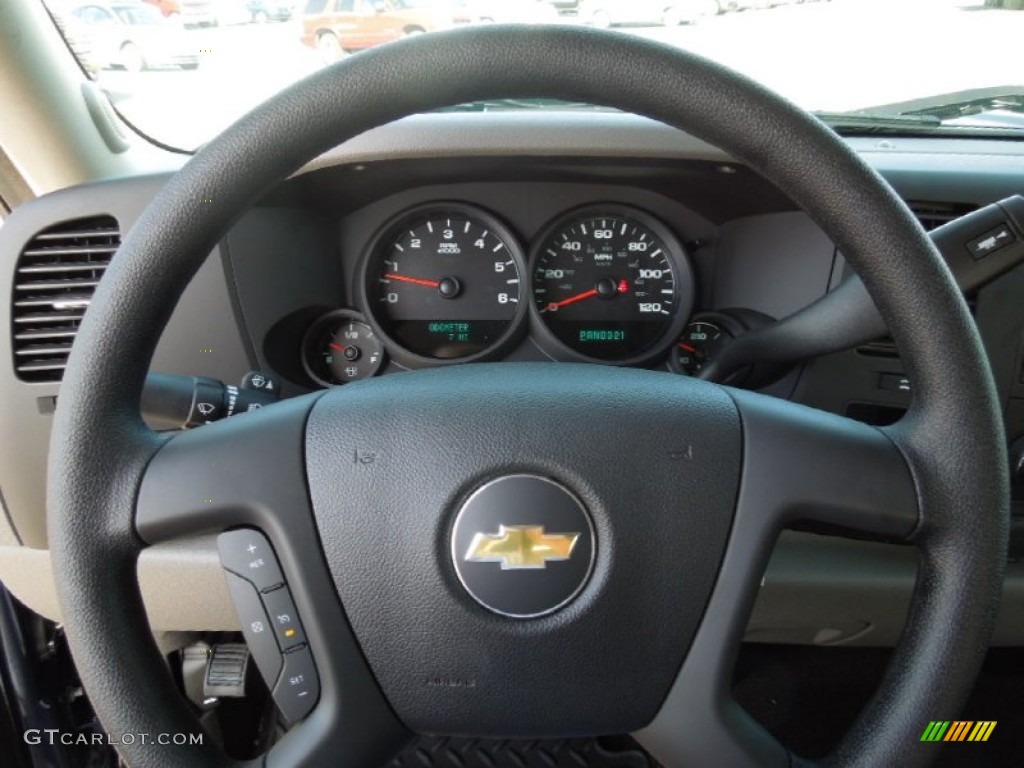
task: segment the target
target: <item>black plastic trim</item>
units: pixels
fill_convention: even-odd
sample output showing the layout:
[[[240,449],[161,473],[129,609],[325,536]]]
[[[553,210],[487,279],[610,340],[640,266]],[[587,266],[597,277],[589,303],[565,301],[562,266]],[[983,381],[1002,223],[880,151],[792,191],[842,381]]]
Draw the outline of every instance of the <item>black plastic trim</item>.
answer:
[[[178,435],[166,443],[150,462],[140,488],[135,521],[140,535],[150,544],[192,534],[245,526],[260,529],[271,542],[298,608],[320,675],[320,701],[307,719],[291,731],[266,757],[268,766],[331,763],[338,754],[346,754],[362,765],[384,764],[410,737],[394,716],[368,668],[334,590],[312,515],[304,464],[306,419],[322,393],[314,393]]]

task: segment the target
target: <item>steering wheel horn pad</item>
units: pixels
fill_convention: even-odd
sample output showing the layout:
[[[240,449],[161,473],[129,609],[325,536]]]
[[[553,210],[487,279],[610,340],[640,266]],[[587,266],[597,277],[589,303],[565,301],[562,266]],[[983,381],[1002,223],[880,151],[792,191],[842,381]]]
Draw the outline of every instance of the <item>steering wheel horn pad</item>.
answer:
[[[414,731],[532,736],[632,730],[664,765],[789,765],[799,760],[741,711],[729,694],[730,673],[761,575],[778,532],[798,520],[919,548],[921,567],[906,630],[880,690],[826,764],[924,766],[936,748],[917,739],[928,720],[954,719],[980,665],[998,607],[1009,521],[1007,465],[995,390],[977,331],[941,259],[894,192],[824,125],[761,87],[695,55],[624,35],[583,29],[496,26],[420,36],[351,57],[285,90],[213,140],[173,178],[127,234],[95,295],[69,359],[54,422],[49,472],[48,531],[65,626],[84,685],[104,726],[113,733],[199,732],[150,637],[134,569],[142,547],[181,536],[251,525],[269,536],[293,593],[321,678],[321,701],[260,761],[266,765],[383,765]],[[297,398],[170,438],[152,434],[141,421],[137,403],[154,348],[178,298],[205,257],[239,214],[304,163],[348,137],[405,115],[471,99],[563,98],[617,107],[669,123],[718,145],[774,182],[823,227],[861,276],[898,342],[915,389],[912,410],[886,431],[778,400],[660,373],[593,366],[495,364],[413,372]],[[452,561],[451,536],[457,512],[474,491],[495,479],[522,473],[551,479],[578,496],[594,523],[594,564],[579,594],[553,613],[525,620],[496,615],[465,592]],[[177,747],[123,746],[122,755],[131,766],[225,766],[233,763],[209,741]]]
[[[676,380],[621,368],[595,382],[586,366],[490,364],[414,377],[394,376],[319,399],[309,419],[306,451],[312,501],[323,545],[342,604],[375,676],[399,718],[414,731],[504,737],[629,732],[649,723],[665,698],[707,603],[729,531],[741,464],[739,423],[735,405],[723,389],[692,384],[680,389]],[[595,569],[579,595],[561,609],[528,621],[493,615],[466,592],[454,570],[451,545],[456,512],[483,484],[512,474],[548,477],[576,494],[589,511],[596,534]],[[480,570],[525,589],[543,589],[569,561],[526,573],[502,569],[498,563],[478,563]],[[539,525],[561,518],[553,507],[520,509],[522,517],[502,523]],[[350,458],[355,447],[377,457],[372,465],[355,464]],[[437,684],[438,679],[464,681],[460,690]],[[495,533],[489,524],[473,528],[471,534]],[[506,514],[533,497],[523,492]]]

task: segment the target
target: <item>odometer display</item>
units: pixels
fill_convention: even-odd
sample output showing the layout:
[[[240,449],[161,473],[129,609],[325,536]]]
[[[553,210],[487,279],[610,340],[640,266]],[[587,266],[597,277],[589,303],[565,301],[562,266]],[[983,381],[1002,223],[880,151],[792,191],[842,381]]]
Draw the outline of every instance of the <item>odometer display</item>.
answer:
[[[363,271],[366,306],[384,338],[391,343],[392,356],[409,366],[478,359],[493,351],[513,335],[525,313],[525,303],[520,302],[520,266],[523,257],[511,233],[490,215],[470,206],[452,203],[431,206],[407,212],[385,230],[372,246]]]
[[[619,206],[604,206],[577,211],[553,224],[539,240],[532,259],[532,299],[543,328],[558,342],[579,358],[622,363],[638,363],[662,353],[677,335],[692,308],[693,294],[691,271],[680,244],[668,229],[644,212]]]

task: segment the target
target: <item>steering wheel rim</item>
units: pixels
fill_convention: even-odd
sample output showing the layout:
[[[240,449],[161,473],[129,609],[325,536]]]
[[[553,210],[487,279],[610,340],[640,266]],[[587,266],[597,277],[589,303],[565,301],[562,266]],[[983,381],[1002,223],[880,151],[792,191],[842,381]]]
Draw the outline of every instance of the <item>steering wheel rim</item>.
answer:
[[[931,719],[952,718],[968,693],[987,647],[1001,589],[1009,516],[1007,464],[997,397],[980,339],[956,285],[923,231],[888,185],[822,123],[750,80],[695,55],[616,33],[574,28],[526,28],[498,26],[424,36],[353,56],[289,88],[250,113],[205,147],[165,187],[126,236],[93,300],[71,353],[54,422],[48,481],[48,530],[58,592],[72,651],[101,722],[113,733],[196,732],[196,723],[176,692],[153,642],[142,635],[146,620],[134,570],[139,551],[154,540],[138,516],[144,480],[169,442],[147,430],[138,413],[139,397],[156,342],[185,286],[234,219],[264,192],[322,152],[366,130],[413,113],[483,98],[557,98],[612,106],[665,122],[715,144],[768,178],[816,220],[857,270],[897,339],[916,392],[908,416],[884,433],[908,468],[915,494],[913,516],[878,526],[875,532],[912,543],[921,550],[921,569],[906,630],[881,688],[829,761],[838,765],[925,764],[935,747],[918,743],[919,730]],[[388,723],[372,735],[350,727],[343,743],[348,763],[366,766],[386,758],[404,732],[367,669],[354,661],[348,669],[366,717]],[[230,762],[211,745],[157,749],[138,743],[120,747],[130,765],[224,765]],[[701,748],[678,743],[655,718],[644,741],[665,761],[701,754]],[[733,735],[737,753],[752,761],[789,759],[755,733],[750,739]],[[744,393],[732,393],[749,432],[761,419],[770,424],[772,408]],[[304,754],[294,740],[269,755],[269,763],[286,764]],[[333,724],[354,711],[320,706],[312,717]],[[728,707],[715,715],[723,724],[735,715]],[[126,625],[135,633],[131,643],[124,643]]]

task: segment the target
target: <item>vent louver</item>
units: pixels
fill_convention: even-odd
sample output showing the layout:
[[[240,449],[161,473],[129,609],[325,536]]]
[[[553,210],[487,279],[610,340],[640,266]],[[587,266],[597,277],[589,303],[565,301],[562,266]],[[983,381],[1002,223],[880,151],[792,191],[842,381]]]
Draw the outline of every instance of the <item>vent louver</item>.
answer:
[[[977,210],[979,206],[974,204],[924,201],[906,201],[907,205],[926,231],[930,231],[962,216]],[[892,338],[886,337],[861,346],[857,350],[860,354],[870,357],[895,359],[900,357],[897,346]],[[973,316],[976,308],[976,298],[972,296],[966,296],[967,302]]]
[[[65,222],[50,227],[35,235],[22,251],[16,266],[14,286],[12,328],[15,372],[20,379],[29,382],[57,382],[61,380],[73,340],[96,287],[120,242],[120,230],[116,220],[108,216],[98,216]]]
[[[977,205],[966,203],[956,203],[921,201],[907,201],[908,206],[926,231],[930,231],[959,217],[979,209]]]

